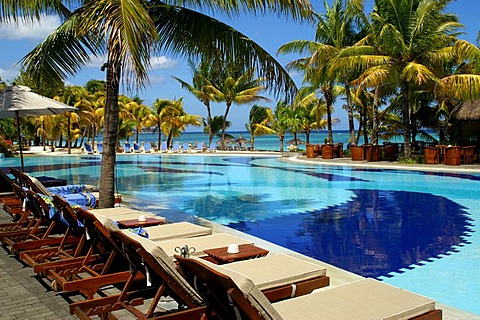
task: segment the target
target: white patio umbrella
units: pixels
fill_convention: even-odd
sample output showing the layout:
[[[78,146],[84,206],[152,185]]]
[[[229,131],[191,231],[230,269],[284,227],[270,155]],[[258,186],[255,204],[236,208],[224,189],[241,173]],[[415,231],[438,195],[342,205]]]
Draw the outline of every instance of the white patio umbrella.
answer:
[[[0,118],[16,118],[20,154],[22,171],[24,171],[24,164],[21,137],[19,118],[26,116],[55,115],[70,111],[74,111],[78,109],[54,100],[43,96],[33,92],[29,87],[17,85],[13,85],[5,88],[4,90],[0,92]]]

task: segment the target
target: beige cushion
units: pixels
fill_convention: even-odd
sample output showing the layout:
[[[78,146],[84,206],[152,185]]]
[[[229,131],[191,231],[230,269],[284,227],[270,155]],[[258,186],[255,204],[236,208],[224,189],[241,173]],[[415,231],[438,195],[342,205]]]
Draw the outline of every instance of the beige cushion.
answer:
[[[235,262],[222,265],[217,265],[202,259],[202,263],[219,272],[231,277],[240,274],[250,279],[257,286],[259,290],[264,290],[286,285],[326,275],[326,269],[318,265],[283,254],[274,254],[263,257]]]
[[[236,272],[232,270],[228,270],[225,274],[229,276],[246,297],[246,298],[264,319],[269,320],[281,320],[280,316],[273,307],[270,303],[266,297],[258,288],[253,282],[253,281],[244,275]],[[218,268],[218,265],[214,265],[206,260],[200,259],[196,257],[191,257],[201,263],[213,269],[220,271]],[[295,320],[307,319],[299,317]]]
[[[160,267],[180,286],[196,301],[200,304],[202,303],[202,298],[198,294],[189,284],[186,280],[177,270],[176,265],[172,259],[158,246],[153,242],[146,238],[137,235],[130,232],[124,232],[126,235],[140,243],[145,249],[148,252],[154,257]]]
[[[134,209],[127,207],[115,207],[113,208],[93,209],[89,210],[91,213],[96,214],[100,214],[104,216],[116,215],[123,214],[138,214],[136,215],[144,214],[142,211]]]
[[[180,247],[186,246],[195,248],[196,252],[191,254],[191,255],[203,257],[207,255],[202,250],[229,246],[227,245],[232,244],[253,244],[252,241],[247,240],[225,233],[215,233],[210,235],[188,238],[180,238],[161,241],[155,241],[169,256],[173,257],[174,255],[179,253],[175,251],[175,248]]]
[[[148,239],[154,241],[158,241],[171,239],[178,238],[185,238],[201,236],[213,234],[211,228],[200,226],[192,223],[186,222],[179,222],[177,223],[169,223],[162,225],[144,228],[148,235]]]
[[[225,269],[234,271],[243,274],[252,280],[260,290],[264,290],[311,279],[326,276],[326,268],[320,266],[294,257],[283,254],[274,254],[259,258],[230,263],[221,266]]]
[[[380,319],[391,320],[408,319],[422,314],[435,309],[435,303],[432,299],[397,288],[373,279],[363,279],[358,281],[340,286],[329,288],[307,295],[272,304],[284,320],[312,319],[316,320],[329,319],[348,319],[365,320],[369,319],[376,320]]]

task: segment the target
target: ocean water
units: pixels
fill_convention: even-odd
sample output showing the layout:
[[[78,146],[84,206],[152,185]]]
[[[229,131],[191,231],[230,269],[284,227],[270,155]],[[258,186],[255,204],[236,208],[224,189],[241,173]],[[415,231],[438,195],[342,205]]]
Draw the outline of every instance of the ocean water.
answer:
[[[255,136],[254,143],[255,150],[280,151],[280,141],[278,136],[274,135],[267,135],[263,136]],[[201,132],[185,132],[180,137],[174,138],[174,142],[177,142],[181,145],[185,143],[190,143],[194,145],[200,142],[208,143],[208,135]],[[335,130],[333,134],[334,143],[343,143],[345,148],[349,141],[349,134],[348,130]],[[323,144],[328,136],[327,131],[313,131],[310,135],[310,143],[315,144]],[[157,143],[158,139],[158,133],[145,133],[143,132],[139,134],[139,142],[153,142]],[[240,136],[250,141],[250,133],[245,131],[240,131],[236,132],[228,132],[236,138],[237,140]],[[290,140],[294,138],[292,134],[286,134],[284,141],[284,150],[286,150],[290,144],[286,143]],[[306,140],[305,134],[297,134],[297,139]],[[394,142],[400,142],[404,138],[400,137],[390,141]],[[301,150],[305,150],[305,146],[301,143],[298,148]],[[129,141],[131,142],[135,141],[135,136],[129,137]],[[219,137],[215,137],[213,142],[217,142],[221,140]],[[101,141],[102,137],[101,134],[97,139],[97,141]],[[361,138],[358,144],[363,144],[363,138]],[[250,143],[247,143],[247,147],[250,147]],[[162,141],[165,138],[162,134]],[[120,142],[123,144],[124,141]]]

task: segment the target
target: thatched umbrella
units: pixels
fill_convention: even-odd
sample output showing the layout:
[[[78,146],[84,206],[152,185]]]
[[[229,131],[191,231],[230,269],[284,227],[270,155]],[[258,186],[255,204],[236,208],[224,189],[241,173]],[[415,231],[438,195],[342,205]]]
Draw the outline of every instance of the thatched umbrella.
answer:
[[[463,103],[454,109],[451,114],[450,118],[451,120],[464,121],[479,121],[480,119],[480,101],[468,101]]]
[[[455,143],[459,145],[469,146],[473,145],[480,146],[480,100],[475,101],[468,101],[463,103],[457,107],[453,110],[450,116],[449,122],[456,125],[453,126],[457,132],[456,139]]]

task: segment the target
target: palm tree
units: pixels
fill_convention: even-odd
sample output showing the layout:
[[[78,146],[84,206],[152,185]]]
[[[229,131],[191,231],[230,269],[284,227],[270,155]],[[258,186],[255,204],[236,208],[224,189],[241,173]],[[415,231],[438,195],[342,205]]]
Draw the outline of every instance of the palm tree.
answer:
[[[106,97],[102,167],[100,181],[100,207],[114,207],[115,149],[117,143],[118,111],[118,97],[119,87],[122,80],[129,86],[142,87],[148,83],[148,72],[151,53],[156,49],[172,52],[179,55],[209,58],[212,53],[216,55],[221,52],[226,61],[232,61],[247,68],[257,67],[261,76],[265,79],[275,93],[284,93],[291,98],[296,90],[295,84],[280,64],[257,44],[241,33],[223,23],[194,9],[208,8],[209,12],[224,12],[237,15],[241,9],[255,13],[264,12],[276,12],[297,18],[310,16],[312,11],[309,1],[245,1],[207,1],[160,3],[156,1],[103,1],[85,0],[80,2],[80,7],[70,13],[64,6],[67,18],[64,23],[22,60],[24,69],[38,82],[60,83],[67,75],[73,75],[90,62],[89,52],[99,56],[106,52],[107,60],[103,67],[106,72]],[[9,0],[5,5],[14,12],[17,2]],[[33,1],[33,3],[41,2],[48,5],[59,1]]]
[[[174,108],[175,101],[164,99],[156,99],[153,105],[153,112],[150,114],[148,114],[145,120],[145,124],[148,126],[155,126],[154,131],[158,130],[158,139],[157,143],[160,147],[162,140],[162,134],[164,127],[163,123],[164,123],[168,115],[175,112],[175,106]]]
[[[137,101],[136,97],[126,104],[127,111],[128,109],[132,115],[135,122],[135,141],[139,143],[139,134],[142,129],[146,126],[145,123],[145,119],[146,119],[148,115],[152,113],[152,110],[145,105],[141,104],[141,101]]]
[[[249,69],[244,72],[232,65],[225,67],[226,71],[225,74],[220,76],[219,82],[213,83],[209,88],[214,92],[216,101],[225,102],[226,106],[225,112],[223,116],[224,123],[222,127],[222,148],[225,148],[226,130],[226,122],[232,104],[241,105],[263,100],[268,102],[271,100],[258,94],[266,88],[262,86],[263,80],[262,78],[254,78],[255,74],[253,69]]]
[[[450,0],[435,1],[427,0],[377,0],[372,15],[372,27],[369,35],[357,45],[347,49],[342,53],[344,61],[349,61],[351,68],[359,68],[363,73],[360,77],[359,85],[364,88],[377,88],[381,90],[384,85],[395,85],[401,98],[401,105],[400,109],[404,134],[405,156],[411,156],[410,144],[415,138],[412,134],[414,122],[415,91],[432,92],[438,79],[444,77],[448,65],[452,63],[453,46],[456,42],[456,30],[461,26],[454,15],[443,13]]]
[[[202,61],[198,67],[194,65],[194,63],[190,61],[189,63],[193,74],[193,79],[192,84],[188,84],[188,83],[176,77],[172,77],[181,83],[183,89],[187,90],[191,93],[200,101],[204,104],[207,110],[207,119],[205,129],[206,127],[209,138],[209,146],[212,142],[215,134],[212,129],[212,117],[210,103],[212,101],[216,101],[215,95],[211,88],[212,84],[209,79],[215,78],[214,77],[213,73],[218,71],[212,68],[212,65],[204,61]]]
[[[269,111],[268,113],[270,118],[269,120],[272,129],[279,138],[280,148],[279,147],[280,152],[283,152],[284,145],[285,133],[290,130],[290,126],[291,120],[290,122],[292,108],[285,103],[285,101],[279,101],[274,112]]]
[[[351,79],[351,72],[347,68],[342,69],[332,66],[332,64],[343,48],[356,44],[363,32],[363,25],[367,19],[363,13],[363,0],[345,1],[347,0],[335,0],[331,7],[324,0],[325,13],[321,15],[316,15],[317,23],[315,41],[303,40],[296,40],[283,45],[278,50],[279,53],[309,53],[308,57],[298,59],[290,63],[288,68],[304,72],[304,83],[310,83],[312,87],[311,91],[318,90],[323,94],[327,109],[327,121],[328,137],[329,143],[333,143],[332,117],[333,105],[340,92],[339,88],[335,86],[336,80],[346,84],[347,106],[349,113],[349,125],[351,140],[355,141],[353,122],[353,114],[351,110],[350,91],[348,84]]]
[[[249,122],[245,125],[247,130],[251,133],[250,143],[252,152],[254,149],[254,144],[255,136],[259,136],[271,134],[275,134],[275,132],[270,126],[271,113],[271,109],[261,106],[253,105],[250,111],[249,118]]]

